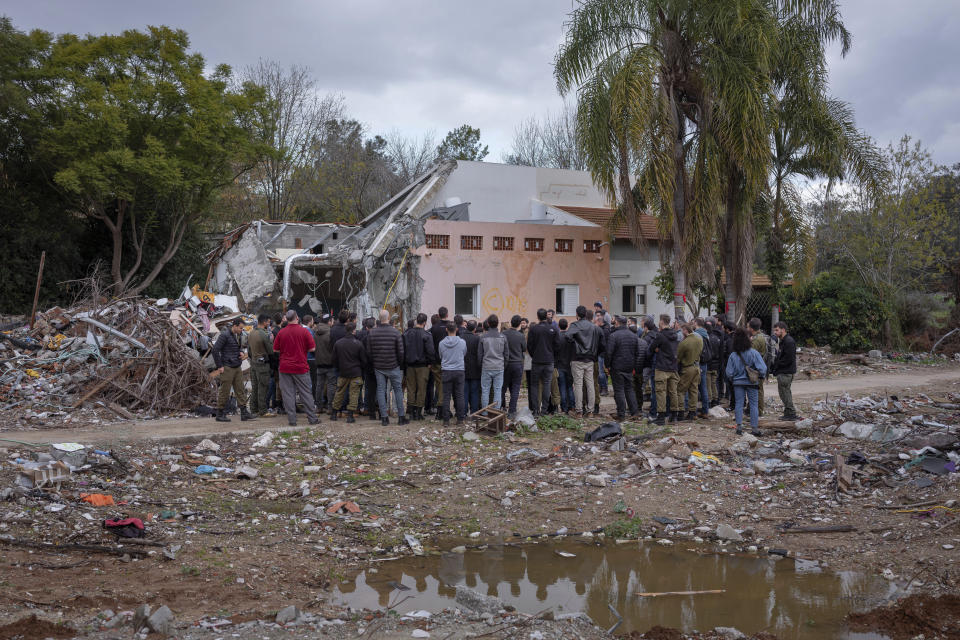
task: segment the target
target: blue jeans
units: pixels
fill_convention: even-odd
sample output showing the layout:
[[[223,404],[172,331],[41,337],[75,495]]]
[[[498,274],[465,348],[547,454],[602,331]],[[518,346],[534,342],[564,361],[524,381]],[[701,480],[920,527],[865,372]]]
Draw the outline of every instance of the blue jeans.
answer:
[[[504,370],[500,369],[488,370],[482,370],[480,382],[481,386],[480,400],[479,401],[480,408],[487,406],[491,403],[490,395],[492,390],[493,396],[493,403],[496,409],[501,409],[502,405],[502,393],[504,374]]]
[[[468,408],[468,413],[472,413],[478,411],[480,408],[481,396],[481,379],[465,379],[465,389],[466,401]]]
[[[608,390],[608,383],[607,376],[605,370],[605,365],[604,358],[601,354],[598,358],[597,366],[599,367],[598,372],[598,384],[600,391],[606,393]]]
[[[701,413],[707,413],[709,409],[709,399],[708,376],[707,374],[708,370],[708,365],[701,365],[700,368],[701,377],[700,382],[699,389],[701,404]]]
[[[575,402],[573,391],[573,385],[572,372],[569,370],[558,369],[558,382],[561,399],[561,411],[568,411],[574,408]]]
[[[737,385],[733,385],[733,389],[735,400],[735,419],[738,428],[742,428],[745,393],[749,401],[751,430],[757,430],[759,417],[758,412],[758,388],[755,386]]]
[[[658,410],[657,403],[655,380],[655,369],[651,367],[650,372],[649,381],[651,392],[650,407],[649,412],[651,416],[655,416]]]
[[[388,380],[392,387],[395,406],[399,417],[405,417],[402,387],[403,371],[399,368],[388,370],[375,370],[377,385],[377,400],[381,418],[389,416],[387,405],[387,386]],[[372,398],[367,404],[372,404]]]

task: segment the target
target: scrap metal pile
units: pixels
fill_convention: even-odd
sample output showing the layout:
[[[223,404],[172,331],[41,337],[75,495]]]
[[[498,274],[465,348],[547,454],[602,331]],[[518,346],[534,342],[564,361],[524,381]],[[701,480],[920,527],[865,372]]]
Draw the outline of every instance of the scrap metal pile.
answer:
[[[22,417],[42,419],[65,415],[87,403],[95,403],[124,418],[133,418],[132,410],[153,414],[190,409],[212,398],[214,387],[202,362],[200,349],[208,348],[209,338],[179,310],[167,311],[167,300],[153,302],[138,298],[123,298],[96,304],[88,303],[65,309],[55,307],[37,316],[32,330],[25,325],[0,332],[0,409],[17,409]]]

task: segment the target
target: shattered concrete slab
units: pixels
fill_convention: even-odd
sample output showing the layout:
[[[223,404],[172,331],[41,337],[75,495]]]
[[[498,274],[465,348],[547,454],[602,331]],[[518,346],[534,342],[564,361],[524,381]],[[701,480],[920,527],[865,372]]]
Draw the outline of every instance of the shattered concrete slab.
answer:
[[[245,302],[249,305],[254,301],[270,294],[278,287],[279,282],[276,272],[267,255],[263,245],[257,237],[256,229],[252,226],[244,232],[239,241],[234,244],[222,257],[227,266],[230,277],[232,278]]]

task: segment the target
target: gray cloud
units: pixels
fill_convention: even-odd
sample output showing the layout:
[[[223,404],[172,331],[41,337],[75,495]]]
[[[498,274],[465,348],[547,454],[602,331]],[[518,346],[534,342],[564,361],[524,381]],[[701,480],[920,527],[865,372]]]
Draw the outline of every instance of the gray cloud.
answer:
[[[212,63],[226,62],[238,68],[262,58],[307,65],[314,72],[323,91],[344,93],[350,113],[380,133],[396,128],[412,134],[434,129],[440,135],[464,122],[480,127],[495,161],[509,147],[515,125],[523,118],[561,107],[552,76],[552,59],[563,36],[563,23],[572,5],[572,0],[490,0],[472,3],[419,0],[277,1],[171,0],[156,3],[53,0],[29,2],[0,1],[0,9],[21,29],[40,28],[56,32],[103,33],[161,23],[187,30],[193,46]],[[859,125],[884,145],[908,132],[930,146],[939,162],[960,162],[960,65],[960,3],[938,0],[851,0],[842,4],[844,17],[854,36],[854,47],[844,60],[835,51],[830,55],[833,94],[854,104]]]

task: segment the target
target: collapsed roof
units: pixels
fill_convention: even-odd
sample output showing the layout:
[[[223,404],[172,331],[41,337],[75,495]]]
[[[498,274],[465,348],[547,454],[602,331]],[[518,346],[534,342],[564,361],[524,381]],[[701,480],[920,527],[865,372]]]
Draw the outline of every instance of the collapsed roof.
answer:
[[[318,312],[321,304],[326,312],[338,308],[350,308],[361,317],[373,315],[377,309],[387,307],[407,317],[419,309],[423,282],[418,276],[419,256],[410,254],[409,249],[424,243],[424,224],[429,218],[463,219],[467,217],[466,204],[440,208],[430,207],[436,195],[456,167],[456,160],[439,163],[415,179],[357,225],[271,221],[251,222],[229,232],[205,258],[211,269],[211,291],[238,295],[247,312],[275,310],[283,306]],[[290,237],[295,237],[300,246],[288,247]],[[302,295],[294,295],[298,284]]]

